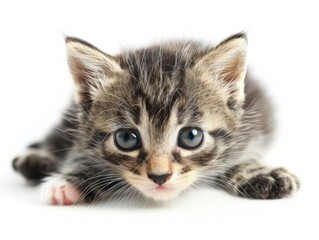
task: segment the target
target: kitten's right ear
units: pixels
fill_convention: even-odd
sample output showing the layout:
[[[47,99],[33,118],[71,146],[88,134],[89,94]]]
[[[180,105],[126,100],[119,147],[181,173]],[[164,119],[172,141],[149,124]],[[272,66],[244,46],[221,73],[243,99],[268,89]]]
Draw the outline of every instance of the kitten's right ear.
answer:
[[[77,94],[76,101],[79,103],[86,103],[91,102],[94,98],[94,94],[100,89],[115,81],[115,80],[123,71],[119,64],[114,57],[111,56],[104,53],[97,48],[90,44],[80,39],[72,37],[66,37],[67,58],[69,67],[74,81],[77,87]]]
[[[244,97],[245,97],[244,90],[244,81],[246,73],[246,57],[247,41],[245,33],[238,33],[228,38],[202,56],[200,56],[195,63],[194,68],[197,74],[201,75],[203,80],[208,82],[213,81],[223,87],[229,95],[230,100],[235,101],[243,105]]]

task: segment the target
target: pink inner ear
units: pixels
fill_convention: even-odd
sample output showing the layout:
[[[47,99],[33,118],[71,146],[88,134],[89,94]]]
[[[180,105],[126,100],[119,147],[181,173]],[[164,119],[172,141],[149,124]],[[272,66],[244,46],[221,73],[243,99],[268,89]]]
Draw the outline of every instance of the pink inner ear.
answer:
[[[246,52],[247,42],[244,34],[236,34],[223,42],[219,45],[211,50],[200,58],[195,66],[199,72],[202,72],[215,75],[219,77],[219,79],[227,83],[228,83],[240,80],[244,80],[245,75],[246,71]]]
[[[69,58],[69,63],[71,72],[74,82],[78,85],[83,86],[83,87],[88,85],[87,83],[88,79],[87,70],[84,65],[79,62],[79,60]]]
[[[91,101],[90,90],[90,84],[89,71],[85,67],[79,60],[75,59],[70,59],[69,57],[68,62],[69,60],[70,69],[74,83],[77,85],[77,100],[82,103],[87,103]]]
[[[238,80],[243,78],[244,76],[241,75],[245,74],[245,65],[244,61],[241,56],[236,56],[231,62],[229,65],[223,68],[221,75],[222,76],[224,81],[226,82],[230,82]]]

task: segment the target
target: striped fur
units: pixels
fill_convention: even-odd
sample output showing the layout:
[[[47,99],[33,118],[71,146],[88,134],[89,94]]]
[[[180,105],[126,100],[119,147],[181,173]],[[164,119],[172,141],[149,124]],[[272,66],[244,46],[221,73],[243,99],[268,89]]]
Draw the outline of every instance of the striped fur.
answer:
[[[54,173],[59,183],[70,184],[66,189],[76,189],[79,193],[77,202],[88,200],[99,200],[111,195],[126,192],[133,193],[137,192],[156,200],[165,200],[174,197],[192,185],[201,184],[221,184],[236,195],[252,197],[269,196],[273,198],[285,196],[296,190],[299,184],[296,178],[284,170],[277,171],[276,174],[257,163],[259,159],[259,149],[254,143],[264,147],[271,141],[273,126],[271,104],[259,86],[246,72],[246,36],[241,33],[231,37],[214,47],[191,41],[169,42],[144,48],[124,52],[116,56],[110,56],[85,41],[70,37],[66,39],[69,66],[77,89],[77,93],[62,122],[43,142],[29,147],[33,150],[16,158],[13,164],[15,169],[23,174],[26,178],[39,180]],[[136,129],[141,137],[142,148],[128,152],[121,151],[114,143],[114,133],[119,129]],[[204,139],[200,147],[193,150],[183,149],[177,145],[178,132],[184,127],[196,127],[203,131]],[[257,180],[255,188],[249,189],[246,185],[257,174],[247,173],[246,169],[253,169],[264,174],[269,173],[275,180],[270,181],[266,194]],[[271,192],[271,186],[281,177],[282,173],[291,184],[278,194]],[[151,175],[162,175],[169,176],[161,189],[150,179]],[[53,165],[42,169],[43,164],[42,160]],[[63,201],[56,201],[55,196],[51,196],[54,203]],[[47,152],[47,156],[43,157],[43,152]],[[52,188],[52,176],[49,181]],[[248,191],[243,193],[242,188]]]

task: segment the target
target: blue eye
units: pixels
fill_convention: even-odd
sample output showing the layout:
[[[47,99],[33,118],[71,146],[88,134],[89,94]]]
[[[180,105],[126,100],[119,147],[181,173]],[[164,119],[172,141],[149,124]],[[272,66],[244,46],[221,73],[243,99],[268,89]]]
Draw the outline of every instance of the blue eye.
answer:
[[[132,151],[137,149],[141,147],[141,143],[139,135],[136,129],[120,129],[115,133],[114,140],[115,144],[120,150],[125,151]]]
[[[203,132],[199,128],[191,127],[187,127],[180,130],[178,140],[178,146],[179,146],[185,149],[194,149],[200,146],[203,140]]]

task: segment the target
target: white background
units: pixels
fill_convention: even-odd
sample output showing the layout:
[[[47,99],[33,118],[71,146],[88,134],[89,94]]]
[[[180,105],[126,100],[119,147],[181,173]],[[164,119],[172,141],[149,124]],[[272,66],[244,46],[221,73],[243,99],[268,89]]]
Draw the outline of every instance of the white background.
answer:
[[[42,1],[0,2],[0,102],[1,106],[0,169],[0,239],[174,239],[319,239],[318,228],[318,166],[318,119],[319,90],[318,7],[311,1],[184,1],[152,1],[90,1],[86,3],[79,1]],[[66,64],[63,34],[77,36],[91,42],[109,54],[117,53],[121,48],[137,46],[157,40],[176,38],[193,38],[215,43],[232,34],[243,30],[247,31],[249,43],[249,67],[255,76],[263,82],[277,107],[278,137],[271,152],[264,159],[269,166],[285,166],[300,177],[302,185],[301,190],[291,198],[273,201],[254,201],[237,198],[217,190],[197,190],[168,203],[145,207],[136,207],[107,205],[101,206],[52,207],[41,204],[39,190],[30,186],[18,175],[11,170],[11,159],[23,150],[26,145],[41,138],[58,119],[64,107],[72,95],[72,83]]]

